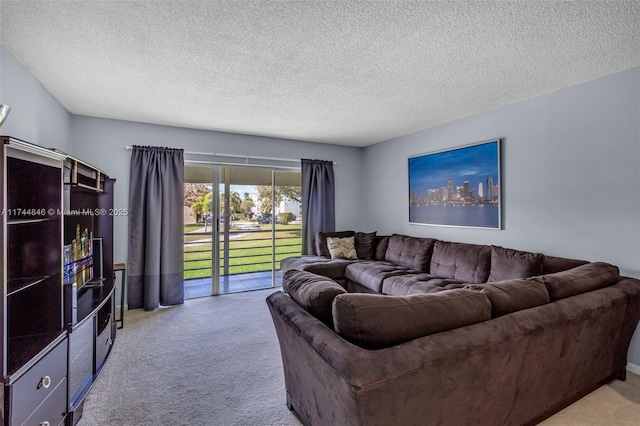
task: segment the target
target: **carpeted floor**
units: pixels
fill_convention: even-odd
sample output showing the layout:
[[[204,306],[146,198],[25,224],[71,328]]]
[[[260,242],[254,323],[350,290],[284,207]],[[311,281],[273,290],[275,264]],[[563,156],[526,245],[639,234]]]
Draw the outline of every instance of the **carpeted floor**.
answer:
[[[542,426],[640,426],[640,376],[628,372],[626,381],[615,380],[606,385],[599,388],[540,424]]]
[[[111,355],[100,377],[86,399],[84,414],[78,426],[109,425],[270,425],[301,425],[296,416],[286,408],[282,366],[276,334],[264,299],[274,290],[252,292],[188,300],[184,305],[147,312],[140,310],[126,311],[125,328],[119,330]],[[626,382],[615,381],[601,388],[544,422],[544,426],[586,425],[619,426],[640,424],[640,376],[629,374]]]
[[[267,290],[188,300],[181,306],[162,308],[149,313],[139,309],[126,312],[124,328],[118,331],[114,347],[101,375],[86,399],[84,413],[78,426],[112,425],[301,425],[295,415],[286,408],[283,374],[278,342],[265,299],[274,290]]]

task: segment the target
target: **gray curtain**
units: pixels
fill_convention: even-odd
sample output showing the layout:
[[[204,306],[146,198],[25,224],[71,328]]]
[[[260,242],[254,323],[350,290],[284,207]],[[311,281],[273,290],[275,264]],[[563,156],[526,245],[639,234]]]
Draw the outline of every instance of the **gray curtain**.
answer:
[[[128,278],[128,309],[141,308],[152,310],[161,305],[175,305],[184,303],[183,256],[184,206],[184,165],[183,150],[165,148],[133,146],[131,158],[129,200],[129,255]]]
[[[302,207],[303,224],[302,235],[302,254],[315,254],[314,242],[316,232],[335,232],[335,197],[333,163],[329,161],[301,159]]]

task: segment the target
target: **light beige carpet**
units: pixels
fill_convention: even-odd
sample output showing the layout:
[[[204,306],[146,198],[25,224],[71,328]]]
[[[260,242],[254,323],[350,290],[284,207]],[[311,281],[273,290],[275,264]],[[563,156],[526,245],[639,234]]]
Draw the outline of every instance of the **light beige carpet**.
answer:
[[[640,426],[640,376],[628,372],[626,381],[615,380],[606,385],[599,388],[540,424],[545,426]]]
[[[114,346],[101,375],[87,397],[83,416],[77,426],[114,425],[154,425],[158,426],[191,425],[268,425],[299,426],[300,422],[286,407],[282,364],[275,330],[264,299],[274,290],[268,290],[188,300],[183,305],[158,309],[154,311],[133,310],[125,312],[125,327],[118,331]]]
[[[264,290],[245,293],[188,300],[184,305],[147,312],[136,310],[125,312],[125,329],[119,330],[111,355],[100,377],[86,399],[84,415],[78,426],[109,425],[237,425],[300,426],[298,418],[286,408],[283,374],[278,342],[265,299],[274,290]],[[547,426],[607,426],[640,425],[640,376],[629,374],[626,382],[615,381],[600,388],[543,423]]]

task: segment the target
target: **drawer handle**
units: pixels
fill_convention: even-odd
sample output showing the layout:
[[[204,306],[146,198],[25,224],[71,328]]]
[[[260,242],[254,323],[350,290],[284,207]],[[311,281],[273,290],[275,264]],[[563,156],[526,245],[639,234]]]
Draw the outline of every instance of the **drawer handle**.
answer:
[[[39,425],[40,426],[50,426],[50,423],[47,421],[42,421],[44,422],[40,422]]]
[[[49,376],[45,376],[41,378],[38,384],[37,389],[43,388],[46,389],[50,387],[51,383],[51,377]]]

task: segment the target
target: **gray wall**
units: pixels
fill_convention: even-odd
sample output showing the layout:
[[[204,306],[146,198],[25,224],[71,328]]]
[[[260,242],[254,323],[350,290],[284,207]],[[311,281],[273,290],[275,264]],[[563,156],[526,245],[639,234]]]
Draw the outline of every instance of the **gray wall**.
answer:
[[[8,104],[12,107],[7,119],[0,129],[0,134],[17,138],[46,147],[58,149],[68,153],[71,151],[70,124],[71,114],[20,64],[4,48],[0,48],[0,103]]]
[[[336,180],[336,229],[361,229],[363,215],[361,193],[362,183],[362,149],[335,145],[309,143],[280,139],[180,128],[79,116],[72,116],[72,125],[73,155],[101,169],[110,176],[116,178],[115,208],[128,208],[128,202],[130,151],[125,150],[127,145],[147,145],[180,148],[190,151],[289,158],[293,159],[306,158],[329,160],[338,162],[334,168]],[[114,260],[120,262],[126,261],[127,251],[128,222],[126,217],[114,217],[115,244]]]
[[[365,229],[376,229],[382,234],[397,233],[473,243],[494,244],[553,255],[609,262],[619,266],[624,274],[640,277],[640,67],[627,71],[429,129],[365,148],[363,153],[365,176],[364,196],[366,216]],[[503,231],[412,225],[408,223],[407,158],[412,155],[455,147],[499,137],[503,139],[502,151]],[[630,352],[630,361],[640,366],[640,335],[637,331]]]
[[[128,145],[149,145],[174,147],[192,151],[264,156],[270,157],[323,159],[336,161],[335,174],[337,182],[336,197],[336,226],[340,229],[361,229],[363,215],[361,194],[362,180],[362,149],[335,145],[317,144],[281,139],[186,129],[72,115],[5,49],[0,48],[0,102],[11,105],[12,109],[7,120],[0,130],[0,134],[11,136],[44,146],[59,149],[99,168],[116,179],[115,208],[128,208],[128,196],[130,152],[124,148]],[[115,243],[114,258],[116,262],[127,262],[128,221],[126,217],[115,217]]]

